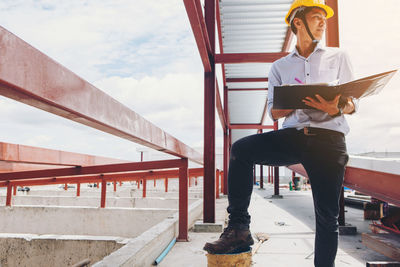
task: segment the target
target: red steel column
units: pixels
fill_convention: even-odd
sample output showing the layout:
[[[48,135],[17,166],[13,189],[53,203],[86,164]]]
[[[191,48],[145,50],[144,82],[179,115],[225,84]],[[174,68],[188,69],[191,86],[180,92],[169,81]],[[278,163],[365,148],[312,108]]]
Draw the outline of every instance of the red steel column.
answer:
[[[147,179],[144,178],[142,181],[143,181],[143,188],[142,197],[145,198],[146,198],[147,183]]]
[[[339,47],[339,35],[338,8],[338,1],[336,0],[325,0],[326,4],[331,7],[334,11],[334,16],[327,20],[326,39],[326,45],[330,47]]]
[[[67,190],[68,188],[68,184],[65,184],[64,186],[64,190]]]
[[[105,208],[106,200],[106,195],[107,183],[105,179],[103,177],[101,184],[102,182],[101,189],[101,208]],[[101,176],[103,176],[102,174]]]
[[[221,188],[220,193],[223,194],[224,194],[225,188],[225,179],[224,175],[225,175],[224,171],[221,171],[220,176],[221,174]]]
[[[272,182],[270,181],[271,177],[271,168],[272,167],[268,166],[268,183]]]
[[[17,192],[17,187],[15,184],[13,187],[13,195],[15,196]]]
[[[339,47],[340,45],[339,37],[338,6],[338,1],[336,0],[326,0],[326,4],[330,6],[334,11],[334,16],[327,20],[326,39],[326,45],[330,47]],[[345,218],[344,197],[344,188],[342,187],[340,199],[340,208],[338,221],[340,226],[345,226]]]
[[[154,180],[154,183],[153,187],[156,187],[156,177]]]
[[[165,186],[165,192],[168,192],[168,178],[165,178],[165,182],[164,180]]]
[[[220,172],[217,168],[216,173],[216,186],[215,190],[216,194],[216,199],[219,199],[219,184],[220,176]]]
[[[211,72],[204,72],[204,85],[205,89],[204,98],[204,182],[203,193],[204,197],[203,208],[203,221],[206,223],[215,223],[215,112],[216,106],[215,99],[216,95],[215,86],[216,81],[214,57],[215,53],[215,0],[205,0],[205,21],[209,39],[211,46],[211,50],[209,55],[211,62]]]
[[[80,188],[81,184],[79,183],[77,183],[77,196],[80,196]]]
[[[117,188],[117,182],[115,179],[113,183],[114,187],[114,192],[116,192]]]
[[[188,241],[188,174],[189,176],[188,167],[188,159],[182,159],[183,163],[184,161],[184,166],[179,168],[179,231],[178,229],[179,234],[177,240],[180,241]]]
[[[12,190],[12,184],[9,182],[8,181],[7,188],[6,204],[6,206],[11,206]]]
[[[224,129],[224,142],[223,147],[224,145],[223,152],[223,161],[224,159],[223,165],[224,163],[223,170],[223,194],[226,195],[228,194],[228,176],[229,160],[230,156],[229,141],[229,133],[228,129]],[[224,88],[224,102],[223,106],[224,110],[225,120],[229,126],[229,118],[228,114],[229,110],[228,105],[228,89],[226,85]]]

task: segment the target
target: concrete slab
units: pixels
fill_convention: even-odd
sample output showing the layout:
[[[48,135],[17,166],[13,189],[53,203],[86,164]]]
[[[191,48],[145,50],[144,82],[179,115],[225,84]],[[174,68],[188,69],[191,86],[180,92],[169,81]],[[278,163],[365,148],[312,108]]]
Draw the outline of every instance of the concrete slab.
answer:
[[[121,266],[134,266],[138,267],[147,266],[151,266],[156,258],[158,257],[167,246],[173,238],[177,237],[178,229],[178,213],[175,213],[173,217],[168,218],[154,226],[139,236],[133,239],[126,245],[92,266],[98,267]],[[203,204],[202,200],[198,200],[198,201],[189,206],[188,222],[190,227],[201,216],[202,212]],[[189,244],[192,242],[178,242],[175,244]],[[169,266],[181,266],[174,263]]]
[[[26,195],[18,195],[12,197],[12,205],[19,205],[17,206],[26,205],[49,206],[77,206],[100,207],[100,196],[82,196],[78,197],[74,196],[48,196]],[[106,208],[117,207],[140,208],[166,208],[177,209],[179,203],[178,198],[152,197],[148,197],[144,198],[140,197],[118,197],[110,196],[106,198]],[[4,206],[6,201],[6,196],[0,196],[0,206]],[[189,199],[189,205],[198,199],[193,198]]]
[[[35,206],[13,206],[11,207],[0,207],[0,228],[3,233],[20,233],[43,234],[74,235],[89,235],[106,236],[135,237],[142,233],[166,218],[173,215],[177,210],[171,209],[150,209],[128,208],[107,208],[77,207],[59,207],[49,206],[45,207]]]
[[[129,239],[124,239],[113,237],[74,236],[45,235],[19,234],[0,234],[0,266],[70,266],[84,259],[89,258],[92,263],[102,259],[107,255],[118,249],[127,243]]]
[[[279,267],[296,266],[303,267],[313,266],[313,257],[315,228],[313,207],[311,191],[290,191],[286,189],[281,189],[282,199],[276,199],[264,198],[273,195],[273,186],[266,184],[266,190],[254,190],[249,210],[252,220],[250,228],[253,233],[260,232],[267,233],[271,238],[264,242],[257,253],[253,258],[254,266],[264,267],[269,266]],[[160,265],[165,267],[172,266],[207,266],[205,253],[202,249],[206,242],[213,241],[219,238],[219,233],[198,233],[190,232],[191,243],[177,243]],[[361,242],[361,234],[353,236],[340,236],[340,242],[336,262],[336,267],[364,267],[367,261],[384,261],[390,259],[367,248]],[[359,232],[369,231],[368,222],[363,220],[363,211],[346,207],[346,221],[357,227]],[[224,207],[219,205],[216,212],[225,212],[227,202]]]

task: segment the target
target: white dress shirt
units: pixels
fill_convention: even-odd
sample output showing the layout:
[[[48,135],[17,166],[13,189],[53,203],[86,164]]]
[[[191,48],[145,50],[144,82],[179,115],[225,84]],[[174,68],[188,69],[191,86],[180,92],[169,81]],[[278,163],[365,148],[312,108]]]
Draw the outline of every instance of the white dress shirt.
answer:
[[[295,78],[300,79],[304,84],[323,83],[328,83],[336,81],[340,84],[354,80],[352,68],[348,55],[342,50],[338,48],[329,47],[325,47],[319,43],[309,57],[305,58],[300,55],[296,49],[288,55],[274,62],[270,70],[268,77],[268,98],[267,102],[269,115],[273,119],[271,114],[273,99],[273,94],[274,86],[289,84],[294,84],[298,83]],[[283,123],[283,128],[295,128],[300,129],[306,127],[315,127],[333,130],[341,132],[346,135],[350,130],[344,115],[333,118],[323,111],[312,109],[296,109],[286,117]],[[358,103],[354,103],[356,108]]]

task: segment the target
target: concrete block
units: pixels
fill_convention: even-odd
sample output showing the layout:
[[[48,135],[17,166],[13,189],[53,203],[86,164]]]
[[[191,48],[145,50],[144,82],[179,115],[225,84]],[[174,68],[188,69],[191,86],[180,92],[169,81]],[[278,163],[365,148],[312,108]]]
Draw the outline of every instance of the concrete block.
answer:
[[[347,225],[343,226],[339,226],[339,235],[356,235],[357,233],[357,227],[355,226],[350,225]]]
[[[128,239],[122,239],[115,237],[74,236],[48,235],[18,234],[0,234],[0,266],[70,266],[86,258],[90,258],[90,260],[95,262],[100,260],[114,251],[120,248],[128,242]]]
[[[158,223],[176,212],[176,209],[152,209],[130,208],[103,208],[81,207],[60,207],[48,206],[44,207],[36,206],[13,206],[11,207],[0,207],[1,220],[0,221],[0,229],[6,233],[21,233],[44,234],[73,235],[117,236],[131,238],[136,237]]]
[[[115,266],[126,267],[124,266],[134,267],[151,266],[156,258],[157,258],[173,238],[177,236],[178,230],[178,213],[170,218],[168,218],[154,226],[137,237],[133,239],[127,244],[118,250],[93,265],[95,267],[104,267]],[[203,209],[203,200],[199,200],[189,206],[189,226],[193,225],[196,220],[201,216]]]
[[[269,198],[274,199],[281,199],[284,197],[281,195],[273,195]]]
[[[195,232],[215,232],[219,233],[223,231],[224,224],[223,222],[209,223],[205,223],[201,221],[197,221],[194,225],[193,230]]]

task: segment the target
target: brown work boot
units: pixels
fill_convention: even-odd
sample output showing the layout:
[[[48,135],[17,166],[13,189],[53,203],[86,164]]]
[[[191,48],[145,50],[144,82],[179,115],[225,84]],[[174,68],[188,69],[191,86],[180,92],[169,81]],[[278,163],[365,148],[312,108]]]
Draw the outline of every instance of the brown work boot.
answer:
[[[220,237],[217,241],[210,243],[206,243],[203,249],[211,254],[226,254],[238,252],[247,250],[250,246],[254,244],[253,239],[249,230],[242,230],[230,228],[226,227],[224,231],[220,236]]]

